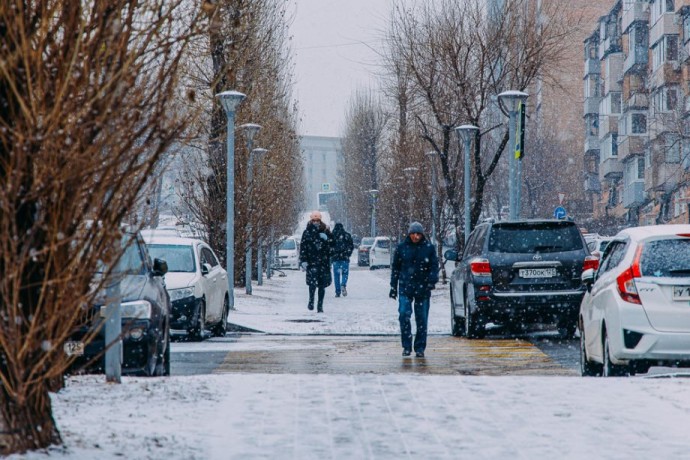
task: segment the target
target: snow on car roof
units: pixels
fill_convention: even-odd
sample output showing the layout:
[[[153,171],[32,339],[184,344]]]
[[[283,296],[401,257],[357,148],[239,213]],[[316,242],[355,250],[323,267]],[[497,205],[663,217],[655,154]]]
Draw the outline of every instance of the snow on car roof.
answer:
[[[663,225],[654,225],[628,228],[620,231],[614,238],[616,239],[627,236],[635,240],[641,240],[649,238],[682,234],[690,235],[690,225],[686,224],[667,224]]]
[[[170,236],[167,235],[163,236],[157,236],[144,236],[145,244],[158,244],[173,245],[190,246],[196,243],[201,243],[208,244],[201,240],[193,238]]]

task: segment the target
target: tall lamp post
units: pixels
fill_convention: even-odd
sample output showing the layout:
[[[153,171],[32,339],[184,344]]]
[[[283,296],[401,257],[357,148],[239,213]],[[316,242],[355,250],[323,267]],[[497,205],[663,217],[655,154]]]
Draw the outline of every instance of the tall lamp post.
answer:
[[[260,124],[248,123],[240,126],[244,131],[247,144],[247,148],[249,153],[248,159],[247,178],[247,209],[245,233],[246,234],[245,249],[245,291],[247,295],[252,295],[252,286],[251,282],[252,274],[252,235],[251,214],[250,210],[252,203],[253,181],[253,156],[254,158],[253,140],[255,136],[261,128]]]
[[[458,135],[458,139],[464,143],[464,218],[465,222],[464,229],[464,242],[467,243],[471,230],[470,221],[471,223],[470,212],[471,190],[471,176],[470,169],[471,165],[470,156],[470,146],[473,137],[479,129],[477,126],[471,125],[463,125],[455,128]]]
[[[436,241],[436,227],[437,205],[437,177],[436,173],[435,160],[434,160],[437,155],[437,151],[431,151],[426,154],[429,158],[431,166],[431,209],[432,213],[431,220],[431,236],[432,241]]]
[[[373,238],[376,237],[376,207],[379,191],[375,189],[367,191],[371,197],[372,201],[372,208],[370,228],[371,237]]]
[[[517,191],[521,184],[518,184],[517,171],[517,161],[514,153],[516,142],[516,130],[518,110],[519,103],[524,103],[529,94],[519,91],[510,90],[503,92],[498,95],[499,102],[503,103],[507,110],[510,118],[509,127],[509,199],[509,219],[516,220],[519,216],[519,201]]]
[[[227,123],[227,139],[226,148],[227,152],[226,165],[227,169],[226,176],[227,183],[226,188],[226,269],[228,273],[228,282],[229,308],[234,310],[234,173],[234,136],[235,112],[237,107],[246,97],[244,94],[236,91],[225,91],[216,95],[224,109],[226,113]]]
[[[412,221],[412,200],[413,196],[412,189],[412,184],[414,177],[415,173],[418,171],[418,167],[409,167],[403,169],[407,178],[408,182],[408,205],[409,223],[413,222]]]

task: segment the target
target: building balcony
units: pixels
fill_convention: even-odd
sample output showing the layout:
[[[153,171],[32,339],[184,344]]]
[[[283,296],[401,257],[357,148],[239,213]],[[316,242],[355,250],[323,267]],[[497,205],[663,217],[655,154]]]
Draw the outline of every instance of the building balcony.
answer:
[[[678,24],[676,24],[675,13],[666,13],[654,24],[650,24],[649,41],[650,47],[659,41],[665,34],[679,34],[679,29]]]
[[[645,151],[646,136],[636,135],[619,136],[618,155],[619,160],[624,161],[631,155],[643,155]]]
[[[622,48],[621,43],[621,35],[615,35],[607,38],[601,41],[599,45],[599,60],[603,59],[612,53],[617,53],[621,52]]]
[[[623,73],[645,73],[646,75],[648,62],[648,48],[636,46],[633,50],[630,50],[628,54],[625,58],[623,69]]]
[[[585,61],[585,68],[584,75],[585,77],[589,75],[596,74],[600,74],[601,68],[601,62],[599,59],[587,58]]]
[[[680,68],[681,68],[678,62],[666,62],[649,74],[649,88],[657,88],[668,84],[679,83],[681,75]]]
[[[636,22],[649,22],[649,11],[647,2],[635,1],[623,9],[621,17],[621,28],[625,34],[630,26]]]
[[[633,93],[623,104],[623,111],[625,112],[629,110],[647,110],[649,107],[649,99],[647,94],[639,93]]]
[[[603,139],[613,133],[618,133],[618,114],[600,115],[599,120],[599,140]]]
[[[584,184],[584,191],[586,192],[601,193],[601,183],[597,174],[586,173]]]
[[[607,94],[610,92],[622,92],[622,83],[624,59],[625,57],[621,51],[617,53],[608,55],[606,59],[602,62],[602,66],[604,66],[604,78],[602,78],[603,86],[603,94]]]
[[[669,163],[661,162],[645,169],[645,193],[651,197],[656,193],[667,193],[674,189],[678,182],[679,178],[678,170],[680,166],[676,163]]]
[[[675,112],[658,112],[648,118],[648,129],[649,137],[653,139],[664,133],[671,132],[681,132],[681,123]]]
[[[622,178],[623,174],[623,163],[616,157],[611,157],[604,159],[600,162],[599,175],[600,180],[611,180],[618,179]]]
[[[635,181],[624,185],[623,192],[623,206],[626,208],[631,208],[638,207],[645,202],[645,185],[644,181]]]
[[[599,113],[599,106],[601,101],[601,97],[589,97],[584,99],[584,115],[597,114]]]
[[[590,153],[588,152],[596,151],[598,152],[600,147],[599,140],[598,136],[593,135],[589,135],[585,137],[584,150],[585,154]]]

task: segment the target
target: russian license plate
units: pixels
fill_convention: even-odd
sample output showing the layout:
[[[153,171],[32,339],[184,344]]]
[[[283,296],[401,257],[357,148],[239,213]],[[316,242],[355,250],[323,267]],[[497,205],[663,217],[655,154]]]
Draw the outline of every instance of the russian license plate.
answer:
[[[519,276],[522,278],[548,278],[557,276],[557,272],[556,268],[537,268],[533,269],[519,269]]]
[[[84,353],[84,342],[76,341],[67,341],[64,345],[64,349],[65,353],[69,356],[82,356]]]
[[[690,286],[674,286],[673,289],[673,299],[676,300],[690,300]]]

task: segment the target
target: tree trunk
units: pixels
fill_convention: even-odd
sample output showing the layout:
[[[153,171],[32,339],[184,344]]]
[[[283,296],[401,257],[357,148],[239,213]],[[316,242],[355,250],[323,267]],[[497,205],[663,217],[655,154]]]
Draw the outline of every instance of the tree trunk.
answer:
[[[0,392],[2,400],[0,423],[0,455],[7,455],[11,453],[22,453],[28,451],[47,447],[53,444],[61,444],[61,438],[52,415],[51,403],[48,388],[36,388],[22,403],[10,397],[3,388]]]

